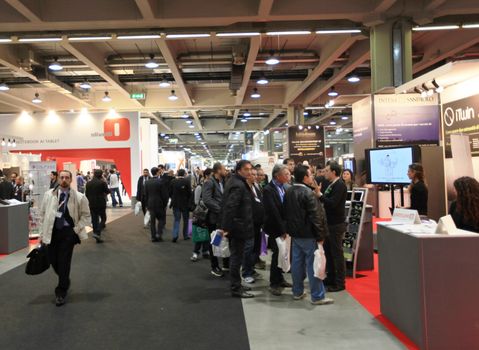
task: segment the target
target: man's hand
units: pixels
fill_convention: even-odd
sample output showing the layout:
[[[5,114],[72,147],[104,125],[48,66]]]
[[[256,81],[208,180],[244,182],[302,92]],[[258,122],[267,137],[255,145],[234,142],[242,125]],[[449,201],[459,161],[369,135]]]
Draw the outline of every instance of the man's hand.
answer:
[[[218,229],[219,234],[223,237],[225,237],[229,235],[229,232],[225,231],[221,229]]]
[[[285,240],[287,238],[288,234],[286,233],[285,233],[279,237],[283,240]]]
[[[317,243],[321,245],[325,244],[324,243],[324,240],[317,240]]]
[[[316,195],[319,197],[323,194],[321,192],[322,184],[321,182],[319,185],[318,185],[316,181],[317,180],[313,180],[312,186]]]

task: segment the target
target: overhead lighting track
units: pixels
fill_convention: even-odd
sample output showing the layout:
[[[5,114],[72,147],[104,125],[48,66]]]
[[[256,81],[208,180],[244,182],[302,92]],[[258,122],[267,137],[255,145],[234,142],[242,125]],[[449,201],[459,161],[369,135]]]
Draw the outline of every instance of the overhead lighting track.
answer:
[[[84,36],[72,37],[68,37],[68,40],[71,41],[100,41],[111,40],[112,38],[112,36],[110,35],[108,36]]]
[[[239,32],[235,33],[216,33],[216,36],[219,37],[249,37],[258,36],[262,34],[259,32],[246,32],[240,33],[242,32]]]
[[[32,38],[19,38],[18,41],[21,42],[31,42],[29,43],[38,42],[58,42],[62,40],[62,38],[60,37],[39,37],[35,38],[31,37]]]
[[[461,27],[458,25],[438,25],[436,26],[421,26],[413,27],[412,30],[415,31],[426,31],[445,30],[453,30],[458,29]]]
[[[194,33],[192,34],[167,34],[166,37],[168,39],[180,39],[185,38],[183,39],[194,38],[204,38],[212,36],[210,35],[212,34],[202,33]]]
[[[284,35],[309,35],[313,33],[310,31],[270,31],[272,32],[268,32],[265,34],[269,36]]]
[[[117,39],[122,40],[132,40],[139,39],[137,40],[144,39],[156,39],[161,38],[161,35],[159,34],[145,34],[143,35],[119,35],[118,34]]]

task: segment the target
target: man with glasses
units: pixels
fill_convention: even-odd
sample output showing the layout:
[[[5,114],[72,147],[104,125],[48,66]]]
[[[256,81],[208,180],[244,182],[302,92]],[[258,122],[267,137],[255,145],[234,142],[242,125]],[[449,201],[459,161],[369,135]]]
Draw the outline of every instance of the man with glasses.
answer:
[[[63,169],[58,175],[59,184],[57,187],[46,192],[43,199],[40,211],[42,221],[40,233],[40,242],[48,245],[48,250],[50,262],[55,272],[58,276],[59,281],[55,290],[56,302],[57,307],[65,304],[65,300],[70,284],[70,270],[74,245],[79,244],[81,239],[87,239],[86,226],[90,224],[91,220],[88,200],[83,194],[70,187],[72,180],[72,172]]]

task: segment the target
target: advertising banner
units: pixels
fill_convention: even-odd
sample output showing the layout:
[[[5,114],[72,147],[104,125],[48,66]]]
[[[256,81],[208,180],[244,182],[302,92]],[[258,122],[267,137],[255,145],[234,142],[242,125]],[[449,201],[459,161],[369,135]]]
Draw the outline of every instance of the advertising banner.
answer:
[[[324,146],[324,129],[321,127],[317,128],[313,127],[309,130],[306,126],[302,130],[297,126],[290,126],[288,129],[289,157],[293,158],[296,163],[301,163],[306,160],[310,165],[316,165],[320,163],[324,165],[325,161]]]
[[[479,95],[475,95],[470,97],[444,104],[442,107],[443,123],[444,132],[445,150],[446,158],[452,158],[451,145],[451,135],[458,134],[469,136],[469,141],[471,152],[471,156],[475,157],[479,156]]]
[[[361,174],[365,167],[364,161],[365,157],[365,150],[373,147],[373,137],[372,132],[373,128],[372,121],[372,104],[371,97],[368,97],[352,104],[353,135],[354,145],[354,155],[357,169],[355,174]]]
[[[440,111],[437,98],[437,94],[423,98],[416,94],[401,94],[399,95],[374,95],[374,102],[375,137],[376,147],[389,147],[405,145],[439,145],[440,121]]]

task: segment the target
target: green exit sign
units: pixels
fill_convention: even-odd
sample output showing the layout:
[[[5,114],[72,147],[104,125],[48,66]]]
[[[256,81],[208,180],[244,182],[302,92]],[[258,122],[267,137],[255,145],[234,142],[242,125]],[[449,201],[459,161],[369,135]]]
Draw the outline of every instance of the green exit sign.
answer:
[[[130,95],[131,99],[140,100],[144,100],[146,96],[146,94],[144,93],[133,93]]]

